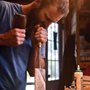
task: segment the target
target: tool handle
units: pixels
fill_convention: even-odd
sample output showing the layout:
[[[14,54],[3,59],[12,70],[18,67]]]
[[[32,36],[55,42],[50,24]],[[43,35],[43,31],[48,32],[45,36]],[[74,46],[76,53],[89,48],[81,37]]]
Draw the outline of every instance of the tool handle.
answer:
[[[26,20],[26,15],[20,14],[15,14],[13,20],[13,28],[17,28],[24,29],[26,28],[27,18]]]

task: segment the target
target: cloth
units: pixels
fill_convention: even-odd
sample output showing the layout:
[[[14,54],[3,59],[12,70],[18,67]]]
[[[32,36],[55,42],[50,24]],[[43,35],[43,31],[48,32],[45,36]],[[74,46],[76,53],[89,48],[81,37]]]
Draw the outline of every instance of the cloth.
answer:
[[[10,46],[0,46],[0,90],[25,90],[26,82],[26,75],[27,65],[28,59],[32,44],[31,45],[31,41],[30,39],[26,39],[24,42],[24,44],[18,46],[12,47],[14,46],[10,47],[12,46],[8,47]],[[0,1],[0,34],[7,32],[9,30],[13,27],[12,24],[13,18],[16,13],[22,14],[22,9],[20,4],[5,2],[7,1]]]
[[[37,68],[35,68],[35,90],[46,90],[45,77],[45,69]]]

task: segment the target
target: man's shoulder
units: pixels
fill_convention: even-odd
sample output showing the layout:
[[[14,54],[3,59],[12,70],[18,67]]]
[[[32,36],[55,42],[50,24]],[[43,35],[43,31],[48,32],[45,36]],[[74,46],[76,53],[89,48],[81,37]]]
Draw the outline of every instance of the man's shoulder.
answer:
[[[5,15],[6,11],[7,13],[9,9],[8,5],[8,2],[4,1],[0,1],[0,17],[4,14]]]
[[[6,1],[0,1],[0,9],[5,7],[7,3]]]
[[[5,11],[6,13],[6,11],[10,13],[22,13],[22,9],[20,4],[16,3],[14,3],[6,1],[0,1],[0,11]]]
[[[4,6],[2,5],[8,2],[6,1],[5,1],[1,0],[0,3],[0,5]]]
[[[4,11],[9,10],[10,6],[11,3],[6,1],[2,1],[2,0],[0,2],[0,10],[6,10]]]

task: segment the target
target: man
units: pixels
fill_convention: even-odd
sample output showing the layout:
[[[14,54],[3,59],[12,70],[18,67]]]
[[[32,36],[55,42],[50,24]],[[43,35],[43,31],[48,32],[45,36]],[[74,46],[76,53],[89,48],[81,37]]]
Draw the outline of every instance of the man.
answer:
[[[0,1],[0,90],[25,90],[26,82],[26,75],[27,65],[29,57],[32,58],[33,56],[32,51],[32,47],[34,51],[36,49],[37,49],[38,44],[40,41],[43,45],[47,40],[47,33],[46,28],[53,22],[58,22],[64,15],[65,17],[68,12],[68,0],[36,0],[31,3],[26,5],[22,5],[14,3],[4,2],[6,1]],[[13,28],[13,26],[12,22],[15,14],[23,14],[32,17],[27,18],[28,21],[30,19],[27,24],[27,30],[18,28]],[[36,31],[32,36],[32,33],[33,33],[31,29],[33,29],[31,25],[33,25],[33,27],[37,27],[36,30]],[[42,61],[44,59],[43,54],[41,57]],[[45,27],[42,27],[42,23],[43,25]],[[29,36],[30,34],[31,36]]]

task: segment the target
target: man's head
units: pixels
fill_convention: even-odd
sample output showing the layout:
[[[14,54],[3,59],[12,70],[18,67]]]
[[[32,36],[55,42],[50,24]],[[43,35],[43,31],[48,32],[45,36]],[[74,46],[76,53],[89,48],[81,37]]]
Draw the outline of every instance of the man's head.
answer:
[[[38,0],[36,1],[41,1],[40,7],[38,8],[42,8],[40,9],[45,8],[51,5],[52,6],[57,8],[57,11],[65,15],[66,16],[68,14],[69,10],[69,0]]]
[[[43,23],[46,29],[52,22],[57,22],[63,17],[67,15],[69,11],[69,0],[40,0],[40,6],[38,8],[34,9],[32,13],[30,14],[32,14],[32,18],[30,19],[34,18],[32,19],[34,19],[33,22]],[[30,22],[31,21],[32,21],[31,19]]]

